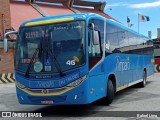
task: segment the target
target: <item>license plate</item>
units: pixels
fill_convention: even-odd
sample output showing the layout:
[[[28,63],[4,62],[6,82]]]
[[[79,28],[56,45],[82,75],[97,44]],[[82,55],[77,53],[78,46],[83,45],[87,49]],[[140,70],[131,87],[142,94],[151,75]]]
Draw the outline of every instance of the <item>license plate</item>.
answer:
[[[44,100],[46,101],[41,101],[41,104],[45,104],[49,105],[50,104],[54,104],[53,100]]]

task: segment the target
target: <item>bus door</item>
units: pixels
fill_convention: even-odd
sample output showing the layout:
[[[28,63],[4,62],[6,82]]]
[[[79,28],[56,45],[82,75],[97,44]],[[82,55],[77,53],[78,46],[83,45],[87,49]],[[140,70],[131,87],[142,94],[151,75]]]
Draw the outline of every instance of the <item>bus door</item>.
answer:
[[[93,89],[95,91],[93,95],[92,93],[91,99],[97,99],[105,95],[106,80],[104,78],[104,62],[102,61],[103,53],[102,49],[104,34],[104,20],[92,19],[91,19],[89,24],[88,35],[88,45],[89,63],[89,75],[90,79],[89,83],[90,89]]]
[[[102,51],[102,47],[104,35],[104,21],[96,19],[91,19],[89,23],[89,30],[88,34],[89,40],[88,38],[89,54],[89,68],[90,70],[94,68],[98,62],[102,59],[103,52]],[[103,67],[99,68],[101,69],[97,68],[98,72],[97,70],[96,74],[100,74],[104,73],[104,70],[100,68],[102,68]]]

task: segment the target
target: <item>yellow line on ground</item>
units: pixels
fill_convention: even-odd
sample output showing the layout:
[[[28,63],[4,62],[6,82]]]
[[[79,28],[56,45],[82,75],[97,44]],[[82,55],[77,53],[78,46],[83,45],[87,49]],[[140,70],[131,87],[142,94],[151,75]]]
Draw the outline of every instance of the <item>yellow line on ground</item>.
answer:
[[[11,73],[8,73],[7,79],[8,77],[9,81],[13,83],[15,81],[13,80],[10,78],[11,74]]]
[[[2,80],[6,82],[6,83],[10,83],[5,79],[5,74],[2,74]]]

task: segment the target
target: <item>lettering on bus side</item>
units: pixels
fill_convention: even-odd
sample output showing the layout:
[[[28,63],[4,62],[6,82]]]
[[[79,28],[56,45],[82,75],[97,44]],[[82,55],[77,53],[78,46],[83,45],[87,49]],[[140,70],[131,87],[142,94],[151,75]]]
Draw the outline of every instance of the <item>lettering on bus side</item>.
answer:
[[[59,86],[63,86],[73,81],[74,80],[78,79],[79,77],[79,73],[77,73],[73,75],[65,78],[66,79],[60,80],[59,81]]]
[[[39,81],[37,85],[37,87],[44,88],[54,87],[54,81],[53,80],[51,81],[44,81],[46,82]]]
[[[129,58],[123,59],[119,56],[116,56],[116,70],[119,71],[123,71],[130,70],[130,63]]]

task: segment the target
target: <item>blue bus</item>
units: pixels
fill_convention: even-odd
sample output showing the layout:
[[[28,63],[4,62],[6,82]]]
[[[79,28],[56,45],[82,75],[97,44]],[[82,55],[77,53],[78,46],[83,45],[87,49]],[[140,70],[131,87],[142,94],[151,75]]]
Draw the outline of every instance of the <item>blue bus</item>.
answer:
[[[100,99],[105,103],[108,104],[112,103],[115,93],[135,84],[140,84],[143,88],[146,84],[147,77],[148,77],[154,74],[154,60],[152,40],[120,24],[116,21],[107,19],[97,14],[90,13],[72,14],[48,17],[31,20],[23,23],[20,27],[18,32],[5,33],[4,46],[4,50],[8,51],[7,35],[17,33],[18,36],[15,48],[15,68],[16,88],[18,100],[20,104],[51,105],[84,104],[88,104]]]

